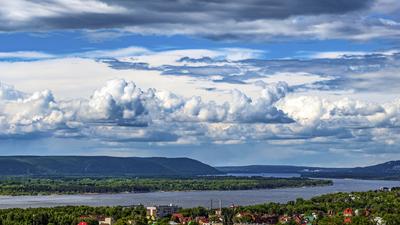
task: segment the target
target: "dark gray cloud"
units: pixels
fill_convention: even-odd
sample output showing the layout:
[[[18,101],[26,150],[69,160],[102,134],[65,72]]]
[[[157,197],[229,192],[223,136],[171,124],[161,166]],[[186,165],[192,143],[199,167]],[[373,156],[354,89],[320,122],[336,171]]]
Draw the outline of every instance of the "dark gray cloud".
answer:
[[[317,0],[254,0],[245,1],[235,0],[231,1],[223,0],[172,0],[166,1],[162,0],[148,1],[134,1],[112,0],[108,0],[104,2],[111,4],[116,4],[139,12],[142,18],[139,22],[147,21],[148,22],[154,22],[158,20],[158,22],[189,22],[202,18],[193,16],[196,13],[206,13],[212,18],[228,18],[240,21],[263,19],[269,18],[282,19],[296,15],[340,14],[346,13],[352,11],[363,9],[369,6],[372,0],[355,0],[351,1],[341,0],[327,0],[323,1]],[[183,18],[180,15],[188,15]],[[144,13],[150,13],[145,16]]]
[[[302,73],[306,76],[320,76],[315,82],[291,85],[290,89],[295,92],[309,90],[332,91],[347,91],[351,90],[360,93],[376,92],[381,93],[397,93],[400,80],[398,75],[400,68],[400,54],[397,49],[392,51],[371,53],[333,52],[338,57],[328,58],[274,59],[247,59],[234,61],[224,59],[207,57],[197,58],[184,57],[177,60],[178,64],[174,65],[151,66],[147,62],[138,60],[134,62],[128,61],[121,61],[117,59],[105,59],[101,61],[107,64],[112,68],[122,70],[155,70],[164,75],[181,76],[188,76],[196,78],[206,78],[216,83],[237,84],[248,84],[257,79],[282,75],[282,73],[287,73],[296,76]],[[308,53],[308,57],[312,57],[313,53]]]
[[[171,0],[167,1],[161,0],[148,1],[100,0],[92,0],[88,1],[78,0],[71,2],[67,0],[16,0],[12,3],[1,3],[0,16],[0,31],[41,31],[65,29],[87,29],[91,30],[116,28],[129,30],[127,32],[142,33],[173,34],[177,33],[203,36],[218,39],[233,39],[242,38],[243,34],[234,31],[238,29],[245,30],[250,36],[259,33],[265,36],[273,35],[288,36],[284,30],[277,33],[269,31],[264,26],[272,27],[277,25],[268,23],[262,20],[276,20],[281,21],[292,17],[334,15],[341,15],[370,8],[374,0],[324,0],[251,0],[247,1],[235,0]],[[352,33],[361,33],[358,27],[334,27],[334,30],[346,33],[345,29]],[[296,24],[295,26],[300,27],[316,23],[320,20]],[[259,30],[252,35],[252,30]],[[260,27],[260,21],[265,24]],[[260,33],[260,29],[265,30]]]

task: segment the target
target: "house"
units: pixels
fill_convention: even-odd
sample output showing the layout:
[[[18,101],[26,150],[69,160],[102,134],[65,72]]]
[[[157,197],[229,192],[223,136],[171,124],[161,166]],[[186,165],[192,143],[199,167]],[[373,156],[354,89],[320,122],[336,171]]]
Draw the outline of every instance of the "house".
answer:
[[[203,216],[198,216],[200,217],[196,217],[195,220],[199,225],[210,225],[210,223],[209,219]]]
[[[279,217],[276,215],[270,215],[265,218],[266,219],[266,223],[269,224],[277,224],[278,222]]]
[[[302,224],[303,220],[302,216],[300,215],[295,215],[293,216],[293,220],[294,220],[296,224]]]
[[[258,216],[254,219],[257,221],[255,221],[256,223],[267,224],[277,224],[279,220],[279,216],[275,215],[271,215],[266,214],[259,216]]]
[[[112,217],[108,217],[96,215],[84,215],[80,216],[80,219],[88,219],[96,221],[98,221],[98,224],[101,225],[113,225],[114,223],[114,219]],[[77,225],[87,225],[87,222],[82,222]]]
[[[386,225],[386,222],[382,219],[384,218],[378,217],[376,217],[372,220],[374,221],[376,225]]]
[[[234,209],[240,208],[238,207],[240,206],[233,204],[231,204],[229,207],[229,208]]]
[[[364,215],[364,216],[369,217],[371,213],[371,211],[368,207],[366,210],[365,208]]]
[[[222,222],[223,220],[222,215],[222,211],[221,209],[217,209],[216,211],[215,209],[215,215],[211,217],[208,217],[214,222]]]
[[[153,220],[157,219],[157,208],[156,206],[152,206],[150,207],[146,207],[146,216],[148,219],[152,219]]]
[[[185,225],[190,223],[192,220],[192,218],[190,217],[183,217],[181,223],[181,224]]]
[[[351,217],[346,217],[344,220],[344,224],[348,224],[352,223],[352,221]]]
[[[240,212],[235,215],[235,216],[239,221],[244,222],[255,221],[255,217],[252,213],[246,212]]]
[[[217,209],[216,211],[215,209],[215,215],[220,216],[222,216],[222,210],[221,209]]]
[[[113,225],[114,223],[114,221],[112,217],[98,217],[98,219],[99,225]]]
[[[291,217],[290,217],[286,215],[282,215],[284,216],[279,216],[279,223],[285,224],[286,223],[290,222],[291,221]]]
[[[312,225],[316,218],[315,216],[311,215],[309,216],[305,216],[303,220],[303,224],[310,225]]]
[[[382,187],[381,186],[380,191],[385,192],[390,192],[391,190],[391,188],[387,187]]]
[[[172,214],[171,218],[171,222],[178,222],[180,224],[187,224],[192,221],[192,218],[190,217],[186,217],[182,215],[184,214],[179,213],[176,213]]]
[[[172,221],[178,222],[183,221],[181,220],[185,217],[180,213],[174,213],[173,215],[172,213],[171,220]]]
[[[169,215],[173,215],[173,214],[178,212],[180,208],[181,207],[171,204],[169,205],[162,205],[147,207],[147,213],[146,211],[147,218],[154,220],[156,219],[165,217]]]
[[[350,208],[346,208],[343,212],[343,216],[345,217],[349,217],[353,216],[353,210]]]

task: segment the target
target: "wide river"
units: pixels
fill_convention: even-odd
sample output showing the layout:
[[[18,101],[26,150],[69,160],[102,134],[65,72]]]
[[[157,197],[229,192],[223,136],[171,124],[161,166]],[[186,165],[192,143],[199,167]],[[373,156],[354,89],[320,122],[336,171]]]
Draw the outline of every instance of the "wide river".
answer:
[[[311,197],[327,193],[361,191],[375,190],[384,187],[400,187],[400,181],[357,180],[351,179],[332,179],[335,183],[331,186],[292,188],[237,191],[199,191],[177,192],[128,193],[114,194],[94,194],[72,195],[29,196],[0,196],[0,208],[16,208],[39,207],[47,207],[71,205],[79,205],[100,206],[131,205],[141,204],[145,205],[164,204],[175,204],[184,207],[191,207],[200,206],[209,207],[212,199],[216,207],[221,199],[223,207],[233,204],[240,205],[249,205],[267,202],[278,202],[282,203],[299,198],[309,199]]]

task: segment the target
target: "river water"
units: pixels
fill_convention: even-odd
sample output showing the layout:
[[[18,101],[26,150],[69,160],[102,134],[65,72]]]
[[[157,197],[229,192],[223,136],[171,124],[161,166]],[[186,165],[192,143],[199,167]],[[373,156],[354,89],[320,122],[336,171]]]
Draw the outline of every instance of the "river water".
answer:
[[[384,187],[400,187],[400,181],[359,180],[351,179],[332,179],[334,183],[332,186],[271,189],[236,191],[199,191],[177,192],[128,193],[114,194],[94,194],[72,195],[29,196],[0,196],[0,208],[17,208],[40,207],[47,207],[71,205],[79,205],[100,206],[131,205],[142,204],[146,206],[156,204],[175,204],[184,207],[194,207],[199,206],[210,207],[212,199],[213,200],[215,208],[220,200],[223,206],[227,206],[232,204],[239,205],[249,205],[267,202],[278,202],[283,203],[300,197],[306,199],[326,193],[361,191],[375,190]]]

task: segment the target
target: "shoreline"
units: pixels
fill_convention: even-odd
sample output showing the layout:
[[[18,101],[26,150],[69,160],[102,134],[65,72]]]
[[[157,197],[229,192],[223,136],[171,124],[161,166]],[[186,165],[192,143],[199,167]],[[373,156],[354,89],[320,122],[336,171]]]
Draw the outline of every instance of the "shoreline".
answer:
[[[193,190],[174,190],[176,191],[170,190],[164,191],[156,190],[158,191],[138,192],[108,192],[100,193],[102,192],[97,193],[93,192],[75,193],[60,193],[40,194],[32,195],[28,194],[6,195],[1,195],[0,193],[0,198],[3,197],[22,197],[27,196],[31,197],[42,196],[77,196],[82,195],[80,196],[108,195],[131,194],[138,194],[159,193],[180,193],[201,192],[207,192],[211,191],[220,192],[233,192],[237,191],[268,190],[286,189],[297,188],[309,188],[316,187],[333,186],[333,180],[332,183],[328,184],[313,185],[305,186],[290,186],[286,187],[266,188],[261,188],[243,189],[227,190],[221,189],[217,190],[215,189]]]

